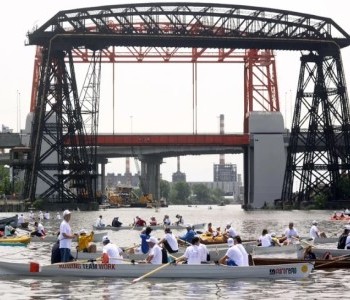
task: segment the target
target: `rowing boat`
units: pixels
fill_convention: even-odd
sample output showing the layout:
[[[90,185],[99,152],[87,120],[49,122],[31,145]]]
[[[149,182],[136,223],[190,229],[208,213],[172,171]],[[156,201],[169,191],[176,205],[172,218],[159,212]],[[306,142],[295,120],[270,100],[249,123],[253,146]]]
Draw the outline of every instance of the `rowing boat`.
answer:
[[[311,243],[313,242],[315,244],[319,244],[332,243],[336,243],[338,241],[338,237],[329,237],[325,238],[321,237],[317,237],[313,239],[308,237],[302,237],[299,239],[304,240],[305,240]]]
[[[293,252],[297,251],[300,246],[299,244],[294,244],[277,246],[265,247],[248,244],[244,246],[246,247],[245,248],[248,253],[251,253],[257,255],[266,254],[285,253]]]
[[[7,244],[12,243],[19,243],[28,244],[31,240],[30,236],[26,235],[21,235],[23,236],[15,236],[1,237],[0,240],[0,244],[3,243]]]
[[[350,249],[344,249],[326,248],[314,248],[313,247],[312,252],[315,253],[317,259],[322,259],[327,252],[331,254],[333,257],[337,257],[341,256],[350,255]],[[300,258],[302,258],[304,254],[304,249],[298,249],[297,253],[297,257]]]
[[[315,262],[315,268],[320,269],[326,269],[337,268],[349,269],[350,267],[350,260],[341,259],[329,260],[319,259],[313,260],[314,264]],[[275,265],[291,263],[302,263],[306,261],[302,259],[282,258],[254,258],[253,261],[254,261],[254,265]]]
[[[47,235],[44,237],[33,236],[31,240],[33,242],[45,242],[52,243],[56,242],[58,238],[56,234],[52,234],[54,235]],[[108,234],[106,233],[108,232],[97,232],[99,233],[94,233],[94,242],[101,242],[103,236]],[[76,237],[71,240],[73,241],[77,241]]]
[[[126,226],[114,227],[109,225],[101,227],[96,227],[98,226],[93,225],[93,230],[111,230],[115,231],[124,230],[141,230],[145,227],[141,226],[135,226],[129,225],[131,226]],[[154,226],[148,225],[148,226],[154,230],[164,230],[165,228],[169,228],[175,230],[182,230],[186,229],[186,226],[173,224],[174,225],[165,225],[162,224],[158,225],[152,225]],[[206,223],[198,223],[200,224],[196,224],[192,225],[193,229],[201,229],[205,227]]]
[[[89,277],[137,278],[148,273],[150,278],[177,278],[182,280],[186,278],[197,279],[243,279],[260,278],[269,280],[274,279],[300,279],[308,277],[313,269],[313,264],[308,262],[302,263],[240,267],[232,267],[220,265],[210,264],[191,265],[185,264],[176,265],[170,264],[159,269],[160,265],[146,264],[105,264],[93,262],[78,262],[61,263],[50,265],[41,265],[37,262],[21,263],[17,263],[0,261],[0,276],[11,275],[24,276],[57,277],[76,277],[80,278]]]
[[[8,224],[13,227],[16,228],[18,225],[18,215],[14,215],[16,216],[9,217],[5,217],[0,219],[0,230],[4,230],[4,229],[6,225],[7,224]]]

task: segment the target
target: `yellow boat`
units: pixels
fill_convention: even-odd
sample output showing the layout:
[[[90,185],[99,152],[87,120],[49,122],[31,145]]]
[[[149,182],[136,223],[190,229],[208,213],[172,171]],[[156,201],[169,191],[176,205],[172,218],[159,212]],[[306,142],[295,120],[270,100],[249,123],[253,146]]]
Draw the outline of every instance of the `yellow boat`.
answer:
[[[214,237],[211,233],[204,233],[199,236],[201,243],[208,245],[209,244],[223,244],[227,242],[227,238],[223,235],[218,235]]]
[[[27,244],[31,241],[31,237],[28,235],[23,235],[21,236],[15,236],[1,237],[0,240],[0,244],[3,243],[20,243]]]

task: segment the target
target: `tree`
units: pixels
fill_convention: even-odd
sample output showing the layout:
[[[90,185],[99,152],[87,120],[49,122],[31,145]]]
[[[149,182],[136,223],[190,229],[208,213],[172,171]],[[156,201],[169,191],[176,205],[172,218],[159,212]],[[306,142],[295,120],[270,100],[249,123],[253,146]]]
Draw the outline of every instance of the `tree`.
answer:
[[[185,182],[178,182],[174,184],[172,189],[170,193],[171,197],[171,202],[175,204],[183,204],[187,203],[187,201],[191,193],[191,190],[189,184]]]
[[[202,184],[194,184],[192,187],[193,194],[195,195],[195,199],[197,204],[207,204],[211,202],[211,197],[209,188],[206,185]]]
[[[9,168],[4,166],[5,165],[0,165],[0,192],[1,196],[3,194],[7,195],[12,194],[12,191],[10,177],[10,172]]]
[[[162,180],[160,182],[160,193],[161,197],[163,197],[167,199],[169,198],[171,187],[170,188],[170,183],[168,181]]]

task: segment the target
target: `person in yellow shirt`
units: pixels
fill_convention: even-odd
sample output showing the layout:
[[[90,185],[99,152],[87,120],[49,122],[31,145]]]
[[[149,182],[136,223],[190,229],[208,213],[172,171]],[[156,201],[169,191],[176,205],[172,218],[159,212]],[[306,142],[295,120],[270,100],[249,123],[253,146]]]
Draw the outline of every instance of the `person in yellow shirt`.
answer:
[[[86,230],[85,229],[81,229],[79,233],[77,250],[78,252],[80,251],[81,252],[96,253],[96,244],[93,242],[94,238],[94,233],[92,230],[90,234],[87,234]]]

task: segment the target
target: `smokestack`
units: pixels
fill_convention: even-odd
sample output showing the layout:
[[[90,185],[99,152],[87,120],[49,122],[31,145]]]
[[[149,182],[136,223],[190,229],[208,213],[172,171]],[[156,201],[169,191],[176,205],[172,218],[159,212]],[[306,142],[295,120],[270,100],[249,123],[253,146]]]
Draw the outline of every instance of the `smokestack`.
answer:
[[[220,114],[220,134],[224,134],[224,115],[222,114]],[[219,163],[220,165],[224,165],[225,163],[225,156],[224,154],[220,154]]]
[[[126,159],[126,168],[125,172],[126,174],[130,174],[130,159],[128,156]]]
[[[177,172],[180,172],[180,158],[178,155],[177,160]]]

